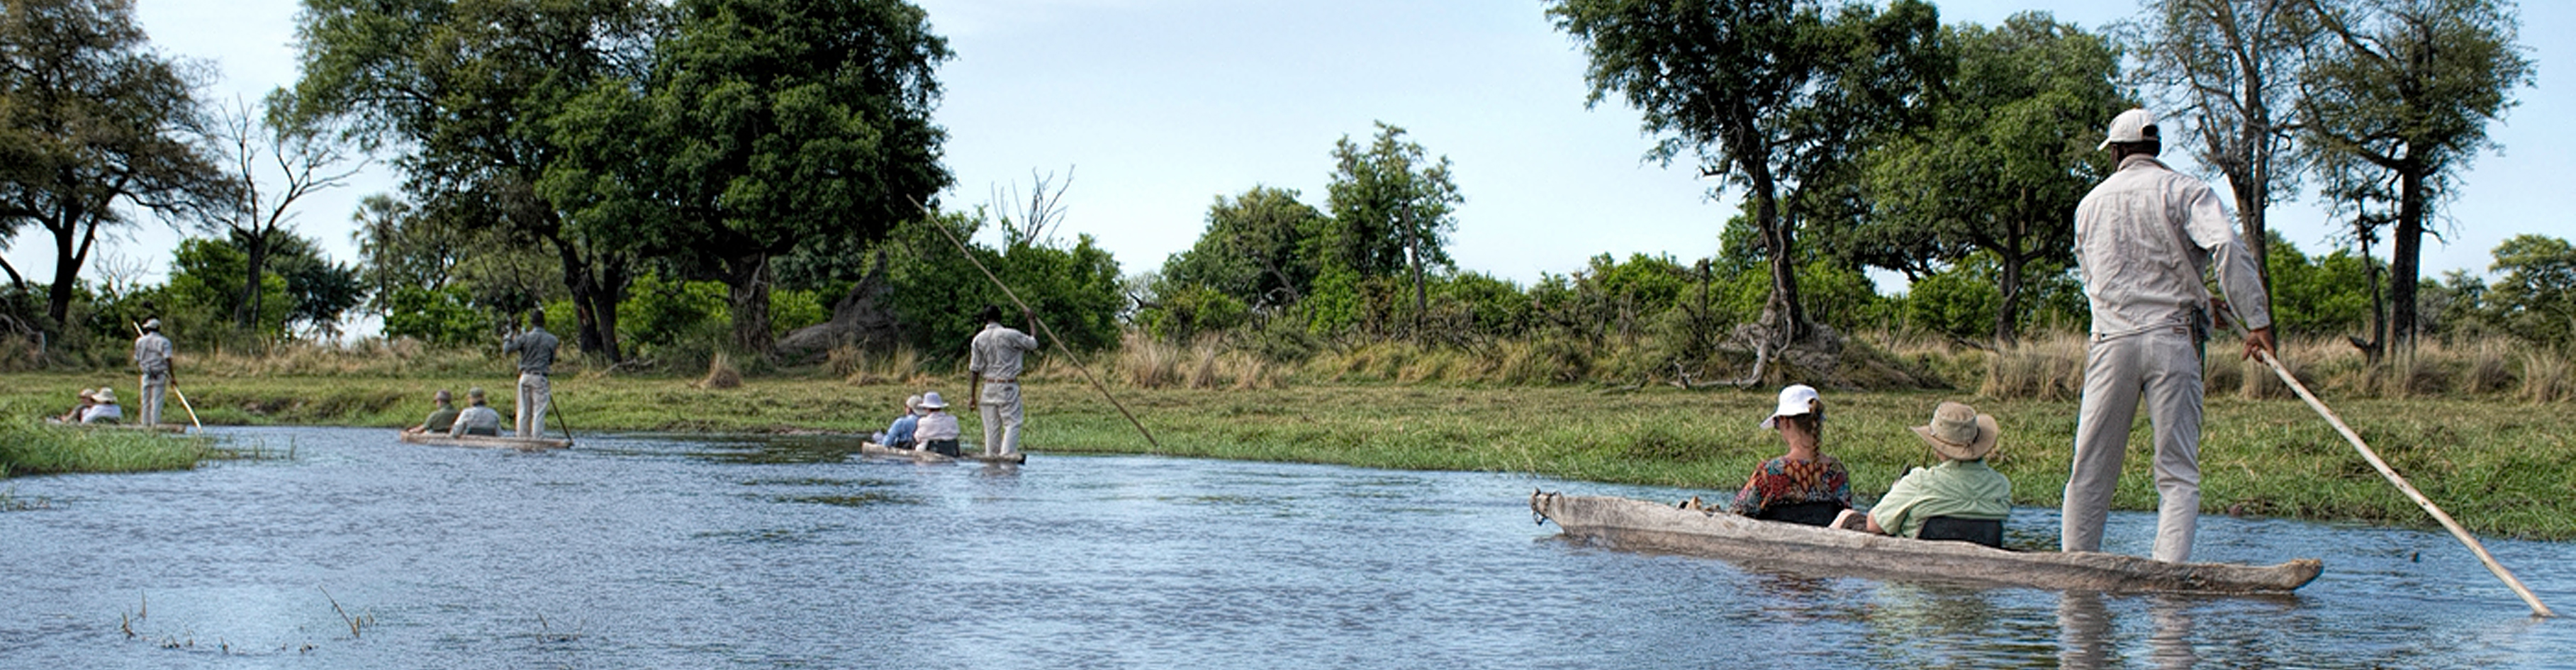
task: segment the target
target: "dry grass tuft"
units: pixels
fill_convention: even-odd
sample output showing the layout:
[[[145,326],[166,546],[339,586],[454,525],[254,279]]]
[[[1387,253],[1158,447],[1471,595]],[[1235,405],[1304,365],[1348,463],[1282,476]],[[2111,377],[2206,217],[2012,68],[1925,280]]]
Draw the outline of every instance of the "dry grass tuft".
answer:
[[[719,352],[711,359],[709,371],[706,376],[692,386],[703,389],[732,389],[742,386],[742,373],[731,364],[728,353]]]
[[[900,384],[905,385],[921,385],[929,381],[919,353],[909,347],[900,347],[884,352],[870,352],[847,346],[833,348],[828,355],[829,370],[850,385]]]
[[[2544,351],[2529,351],[2524,354],[2521,381],[2521,396],[2527,401],[2535,403],[2562,402],[2576,397],[2576,365],[2563,356]]]
[[[2055,334],[2026,338],[2020,343],[1999,349],[1989,361],[1985,378],[1978,391],[1981,396],[2004,399],[2036,399],[2061,400],[2081,395],[2086,348],[2085,338],[2080,334]]]

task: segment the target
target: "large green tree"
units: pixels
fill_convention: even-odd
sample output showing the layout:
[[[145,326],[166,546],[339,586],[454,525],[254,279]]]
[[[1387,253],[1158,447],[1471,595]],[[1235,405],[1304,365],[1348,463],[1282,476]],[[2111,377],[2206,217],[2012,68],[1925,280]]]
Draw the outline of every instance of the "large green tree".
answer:
[[[1745,190],[1746,204],[1770,264],[1771,290],[1761,315],[1772,349],[1805,339],[1810,327],[1797,290],[1795,259],[1795,222],[1782,203],[1798,203],[1801,187],[1846,185],[1852,158],[1875,133],[1919,120],[1918,103],[1947,66],[1938,46],[1938,12],[1924,1],[1896,0],[1883,10],[1865,4],[1811,0],[1549,0],[1547,11],[1559,29],[1581,40],[1589,56],[1590,105],[1617,93],[1642,113],[1642,130],[1662,136],[1647,156],[1668,163],[1685,153],[1695,154],[1701,170]]]
[[[553,249],[579,325],[578,346],[612,360],[620,360],[615,308],[632,282],[635,242],[626,230],[604,226],[601,216],[575,217],[538,187],[569,153],[555,136],[564,126],[593,120],[569,113],[572,101],[601,86],[641,86],[668,8],[652,0],[306,0],[297,22],[303,77],[295,87],[299,108],[340,113],[368,149],[396,148],[411,202],[439,223],[507,231],[506,239],[539,241]]]
[[[2576,337],[2576,247],[2564,239],[2524,233],[2510,238],[2494,249],[2491,270],[2501,274],[2484,296],[2492,321],[2505,330],[2539,345],[2565,347]]]
[[[2510,4],[2499,0],[2371,0],[2342,3],[2308,0],[2323,33],[2307,55],[2301,82],[2304,95],[2299,110],[2308,150],[2330,184],[2363,185],[2346,188],[2366,199],[2393,200],[2390,271],[2391,341],[2401,350],[2409,346],[2419,325],[2417,299],[2422,239],[2439,203],[2457,195],[2457,180],[2478,153],[2493,146],[2486,129],[2515,104],[2514,91],[2533,82],[2534,65],[2517,43],[2519,22]]]
[[[282,88],[272,92],[255,108],[239,103],[221,108],[213,132],[231,176],[237,183],[236,197],[200,222],[206,231],[227,236],[247,257],[233,316],[236,327],[251,328],[264,306],[263,275],[268,271],[271,253],[282,240],[294,237],[290,227],[296,202],[312,194],[344,185],[358,170],[322,116],[301,113],[293,107],[296,98]],[[320,323],[336,324],[336,314]]]
[[[1202,287],[1219,292],[1252,309],[1274,309],[1293,304],[1311,289],[1321,266],[1303,242],[1308,236],[1322,234],[1330,221],[1321,211],[1300,201],[1296,190],[1258,185],[1233,198],[1218,195],[1206,214],[1206,228],[1192,248],[1172,255],[1163,266],[1159,280],[1170,287]]]
[[[773,343],[768,306],[773,260],[813,236],[879,240],[899,222],[921,216],[915,202],[924,202],[952,181],[937,159],[945,133],[931,121],[939,94],[934,68],[951,56],[944,39],[930,32],[924,11],[902,0],[683,0],[676,5],[675,31],[657,46],[649,89],[643,90],[641,128],[565,127],[562,132],[586,136],[568,144],[579,147],[639,143],[652,155],[631,158],[614,145],[597,152],[613,163],[587,164],[582,193],[597,193],[596,178],[625,179],[651,187],[644,197],[670,210],[639,231],[646,251],[729,285],[735,348],[766,353]]]
[[[2241,231],[2253,253],[2268,293],[2271,285],[2267,214],[2272,200],[2295,192],[2303,160],[2293,148],[2298,67],[2315,30],[2308,0],[2148,0],[2144,20],[2134,25],[2129,47],[2143,61],[2138,76],[2179,106],[2179,113],[2165,117],[2189,121],[2189,149],[2200,162],[2222,175],[2230,186]],[[2169,128],[2167,137],[2183,137]]]
[[[1455,230],[1454,207],[1464,201],[1450,176],[1450,162],[1445,155],[1433,162],[1421,145],[1404,139],[1406,130],[1378,121],[1376,137],[1365,147],[1344,136],[1334,147],[1335,169],[1328,187],[1331,234],[1319,239],[1328,246],[1327,259],[1361,277],[1380,277],[1408,271],[1415,296],[1416,326],[1426,309],[1424,279],[1427,265],[1448,269],[1454,265],[1445,250],[1448,233]]]
[[[1998,342],[2014,342],[2025,311],[2022,287],[2039,276],[2072,264],[2073,218],[2077,202],[2113,168],[2107,155],[2095,149],[2100,124],[2130,105],[2117,86],[2119,55],[2109,41],[2041,13],[2021,13],[1992,29],[1975,25],[1947,28],[1944,42],[1958,57],[1957,71],[1940,86],[1933,123],[1873,150],[1870,179],[1877,224],[1937,240],[1933,247],[1962,252],[1943,260],[1964,263],[1968,252],[1983,250],[1999,265],[2000,301],[1989,331]]]
[[[187,65],[155,53],[133,18],[130,0],[12,0],[0,5],[0,236],[13,241],[23,226],[33,223],[51,234],[56,254],[47,310],[53,328],[61,328],[79,283],[79,276],[103,232],[134,224],[137,212],[181,218],[228,199],[231,185],[197,141],[204,127]],[[0,261],[15,287],[24,291],[28,284],[16,269]]]

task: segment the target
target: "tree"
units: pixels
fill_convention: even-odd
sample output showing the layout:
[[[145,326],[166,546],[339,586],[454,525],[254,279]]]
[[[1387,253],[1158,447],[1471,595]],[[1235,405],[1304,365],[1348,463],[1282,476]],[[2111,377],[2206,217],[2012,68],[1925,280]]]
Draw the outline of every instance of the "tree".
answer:
[[[2307,0],[2324,34],[2307,53],[2299,111],[2311,160],[2333,180],[2366,184],[2375,170],[2393,182],[2394,214],[2390,269],[2391,339],[2399,349],[2409,348],[2418,325],[2417,296],[2422,238],[2441,201],[2456,195],[2457,178],[2479,152],[2494,146],[2485,129],[2514,104],[2513,90],[2533,83],[2533,65],[2517,43],[2518,21],[2511,8],[2498,0],[2375,0],[2346,4]]]
[[[651,81],[639,103],[605,102],[642,110],[641,127],[604,127],[589,123],[566,124],[557,132],[580,137],[564,143],[601,159],[566,167],[585,171],[578,180],[559,177],[545,186],[561,202],[591,205],[603,179],[644,184],[637,198],[668,213],[644,218],[643,250],[729,285],[735,348],[766,354],[773,344],[768,309],[772,261],[811,237],[883,238],[898,222],[919,217],[917,207],[951,182],[937,160],[945,133],[929,118],[940,94],[934,68],[951,56],[944,39],[930,32],[924,11],[901,0],[683,0],[675,6],[675,31],[658,45]],[[600,96],[621,96],[623,89],[604,88]],[[643,156],[626,155],[639,143]]]
[[[1642,130],[1663,136],[1647,156],[1667,164],[1687,150],[1696,154],[1702,172],[1744,189],[1755,227],[1770,265],[1771,289],[1759,319],[1769,333],[1765,346],[1776,349],[1807,338],[1809,325],[1798,295],[1796,263],[1776,261],[1794,258],[1794,218],[1784,218],[1783,203],[1799,203],[1802,186],[1832,186],[1850,168],[1849,157],[1875,133],[1919,121],[1918,103],[1945,65],[1939,50],[1937,10],[1922,1],[1896,0],[1884,12],[1862,4],[1843,4],[1832,12],[1818,0],[1549,0],[1548,12],[1559,28],[1583,41],[1590,58],[1588,106],[1616,92],[1643,114]]]
[[[203,128],[187,64],[165,59],[150,49],[144,32],[134,24],[130,0],[13,0],[0,7],[0,235],[12,240],[24,224],[36,223],[52,235],[56,254],[46,313],[55,329],[65,321],[80,275],[103,230],[135,223],[119,203],[172,219],[229,196],[229,182],[194,140]],[[28,284],[16,269],[0,261],[15,287],[24,291]]]
[[[640,87],[667,8],[652,0],[306,0],[298,19],[298,47],[304,77],[295,86],[298,107],[338,114],[366,150],[397,146],[407,151],[395,164],[403,171],[412,204],[433,218],[474,229],[497,229],[510,244],[544,244],[555,252],[560,280],[574,305],[580,347],[614,361],[623,359],[617,340],[617,305],[632,282],[635,239],[596,210],[577,217],[539,188],[569,153],[556,134],[568,126],[597,120],[570,113],[571,101],[601,87]]]
[[[349,157],[320,117],[294,109],[295,98],[282,88],[269,94],[256,110],[242,103],[221,110],[215,134],[236,185],[236,198],[207,217],[201,224],[208,232],[226,235],[246,255],[245,272],[233,315],[237,327],[250,328],[263,307],[262,281],[273,248],[284,238],[291,238],[292,208],[297,201],[314,193],[343,185],[361,166],[340,167]],[[278,182],[273,192],[262,188],[263,175],[272,165]],[[317,323],[336,324],[337,313]],[[299,315],[315,319],[323,315]]]
[[[1993,29],[1970,25],[1945,29],[1945,44],[1959,57],[1956,74],[1941,84],[1931,125],[1871,150],[1870,182],[1878,224],[1935,240],[1923,246],[1964,252],[1942,259],[1952,263],[1966,262],[1969,251],[1985,251],[1998,266],[1999,302],[1984,312],[1991,320],[1988,331],[1997,342],[2013,343],[2025,312],[2023,286],[2043,271],[2071,266],[2074,210],[2084,195],[2113,169],[2108,156],[2096,149],[2096,127],[2130,105],[2117,88],[2118,54],[2105,39],[2055,21],[2045,13],[2020,13]]]
[[[1328,206],[1331,212],[1330,258],[1361,277],[1389,276],[1409,269],[1415,296],[1414,312],[1417,332],[1427,299],[1424,281],[1425,266],[1454,267],[1445,250],[1447,233],[1455,230],[1454,207],[1464,201],[1450,177],[1450,161],[1444,156],[1433,163],[1419,144],[1404,140],[1405,129],[1377,121],[1378,135],[1365,149],[1345,137],[1335,143],[1336,168],[1328,188]]]
[[[2522,233],[2496,246],[2491,270],[2501,275],[2484,293],[2491,321],[2511,333],[2536,344],[2563,346],[2576,334],[2576,247],[2563,239]]]
[[[1297,303],[1312,288],[1321,264],[1304,242],[1309,236],[1325,234],[1330,221],[1322,212],[1298,200],[1298,191],[1258,185],[1233,198],[1218,195],[1206,214],[1207,227],[1192,248],[1169,256],[1162,268],[1159,283],[1177,290],[1194,285],[1213,290],[1255,310],[1276,309]]]
[[[2127,41],[2143,62],[2140,78],[2172,98],[2181,111],[2170,118],[2191,118],[2191,152],[2201,163],[2218,171],[2230,185],[2242,233],[2248,241],[2268,294],[2273,283],[2268,261],[2268,207],[2275,198],[2295,193],[2302,159],[2292,148],[2297,71],[2314,30],[2307,0],[2149,0],[2145,25]]]

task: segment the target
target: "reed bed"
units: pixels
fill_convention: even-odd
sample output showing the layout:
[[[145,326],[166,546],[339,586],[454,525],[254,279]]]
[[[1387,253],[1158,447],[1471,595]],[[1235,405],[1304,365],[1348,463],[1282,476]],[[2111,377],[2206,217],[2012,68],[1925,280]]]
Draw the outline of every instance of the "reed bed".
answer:
[[[0,421],[0,476],[14,476],[82,472],[131,472],[188,469],[211,455],[207,440],[134,431],[46,425],[31,415],[12,412],[13,418]]]

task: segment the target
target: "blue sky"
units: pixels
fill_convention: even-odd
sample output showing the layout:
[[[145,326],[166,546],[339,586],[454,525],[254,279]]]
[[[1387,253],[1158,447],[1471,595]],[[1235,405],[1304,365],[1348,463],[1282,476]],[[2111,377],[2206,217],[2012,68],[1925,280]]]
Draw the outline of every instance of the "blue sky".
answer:
[[[1652,140],[1639,132],[1636,114],[1613,100],[1585,109],[1584,56],[1575,42],[1554,30],[1536,0],[917,0],[958,55],[938,75],[947,92],[936,118],[950,133],[944,157],[958,184],[942,197],[953,206],[986,202],[997,188],[1026,190],[1033,171],[1071,177],[1064,232],[1092,233],[1129,273],[1151,270],[1196,239],[1211,201],[1261,184],[1294,189],[1321,208],[1336,138],[1369,138],[1375,120],[1401,126],[1432,154],[1450,157],[1464,198],[1450,251],[1461,267],[1522,282],[1579,269],[1591,254],[1669,253],[1686,260],[1711,254],[1734,201],[1711,200],[1688,164],[1667,168],[1640,161]],[[2576,167],[2576,137],[2561,120],[2576,118],[2576,98],[2555,65],[2568,48],[2541,37],[2576,33],[2576,3],[2540,2],[2523,6],[2523,42],[2539,66],[2538,83],[2491,133],[2508,151],[2479,157],[2450,213],[2450,242],[2427,241],[2427,275],[2458,267],[2483,272],[2495,244],[2518,232],[2576,238],[2576,215],[2564,204]],[[136,0],[143,25],[164,52],[212,61],[223,75],[207,93],[250,100],[296,78],[292,47],[293,0]],[[389,171],[378,167],[350,186],[308,200],[295,225],[344,260],[354,258],[349,217],[359,197],[397,187]],[[2016,11],[2041,10],[2091,29],[2132,15],[2128,2],[1939,1],[1944,22],[1997,23]],[[179,235],[156,223],[109,243],[115,260],[156,282]],[[2329,225],[2313,196],[2275,206],[2274,229],[2306,251],[2329,249]],[[38,232],[14,239],[6,256],[22,273],[50,277],[51,243]]]

